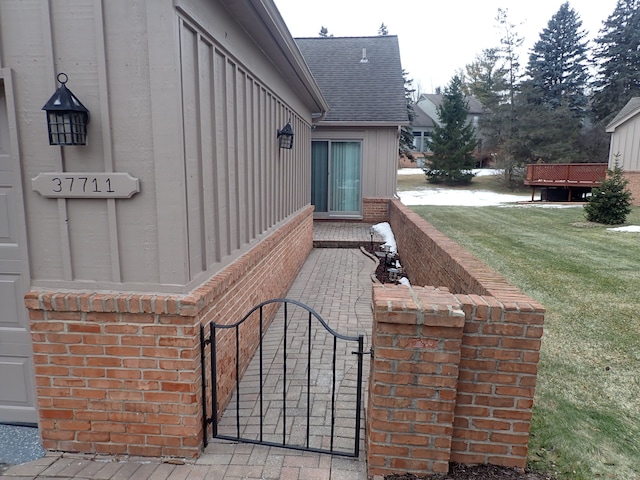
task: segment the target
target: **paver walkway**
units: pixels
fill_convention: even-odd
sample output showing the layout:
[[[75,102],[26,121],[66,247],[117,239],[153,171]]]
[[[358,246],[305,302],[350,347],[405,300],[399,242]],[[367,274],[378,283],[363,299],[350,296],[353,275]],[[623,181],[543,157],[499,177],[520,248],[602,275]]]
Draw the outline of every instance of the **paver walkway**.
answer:
[[[55,479],[67,478],[109,480],[193,480],[206,479],[363,480],[367,479],[363,445],[365,432],[361,431],[360,459],[354,459],[251,444],[237,444],[220,440],[212,440],[202,456],[195,460],[187,460],[182,464],[168,463],[160,459],[48,453],[44,458],[25,464],[11,467],[0,476],[0,480]],[[372,318],[371,309],[371,276],[376,264],[356,248],[314,248],[287,296],[308,305],[321,315],[331,328],[344,335],[365,335],[364,346],[368,351]],[[353,430],[347,412],[355,408],[353,391],[355,386],[353,365],[357,356],[349,354],[354,349],[342,347],[339,388],[343,396],[336,410],[336,447],[353,444]],[[322,356],[324,349],[319,349],[320,360],[314,372],[313,418],[320,433],[313,434],[312,441],[323,447],[327,445],[326,424],[328,399],[321,394],[326,390],[325,362]],[[355,240],[365,243],[370,241],[369,224],[320,222],[314,225],[314,241]],[[279,325],[275,321],[267,333],[273,351],[270,356],[275,372],[283,330],[273,329]],[[306,408],[302,408],[288,419],[287,431],[295,442],[301,425],[306,421]],[[283,421],[277,412],[264,417],[273,431],[281,431]],[[256,376],[249,371],[241,384],[241,392],[255,389]],[[287,397],[301,398],[300,382],[292,381],[288,383]],[[235,424],[235,411],[231,406],[223,417],[221,425],[225,428]],[[368,376],[369,357],[364,355],[365,383]],[[298,326],[297,339],[299,334],[307,335],[306,326]],[[248,433],[255,425],[246,422],[245,427]],[[381,242],[380,236],[374,235],[374,241]],[[274,383],[277,387],[279,380],[276,375]],[[256,406],[252,404],[247,407],[252,410]],[[300,369],[307,371],[305,364]]]

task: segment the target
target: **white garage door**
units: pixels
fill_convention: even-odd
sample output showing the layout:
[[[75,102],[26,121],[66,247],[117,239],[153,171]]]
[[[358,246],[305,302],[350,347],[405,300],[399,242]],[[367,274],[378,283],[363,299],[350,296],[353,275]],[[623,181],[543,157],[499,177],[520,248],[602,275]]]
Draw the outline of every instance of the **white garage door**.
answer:
[[[23,298],[29,286],[29,281],[20,166],[16,129],[11,77],[9,69],[0,69],[0,423],[37,423],[37,417],[31,342],[30,338],[28,317]]]

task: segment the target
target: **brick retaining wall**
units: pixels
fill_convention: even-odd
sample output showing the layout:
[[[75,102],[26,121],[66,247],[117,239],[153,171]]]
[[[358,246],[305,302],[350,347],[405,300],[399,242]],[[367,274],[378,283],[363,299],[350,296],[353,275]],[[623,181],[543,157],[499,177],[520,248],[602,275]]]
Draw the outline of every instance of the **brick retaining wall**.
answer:
[[[313,233],[312,207],[308,207],[202,285],[187,295],[148,295],[120,293],[33,291],[27,294],[25,302],[30,314],[41,433],[44,449],[89,453],[193,457],[200,455],[203,439],[199,332],[201,323],[217,322],[234,323],[255,305],[265,300],[285,295],[311,250]],[[233,369],[227,369],[225,377],[219,378],[220,411],[226,406],[234,386]],[[253,336],[243,336],[243,349],[252,349],[257,342],[258,331]],[[222,364],[233,362],[234,351],[228,349]]]
[[[374,224],[388,221],[389,205],[389,198],[363,198],[363,217],[362,221],[366,223],[370,223]]]
[[[632,203],[635,206],[640,206],[640,171],[624,171],[624,175],[629,181],[628,188],[632,195],[633,196]]]
[[[472,464],[487,463],[522,468],[526,465],[527,447],[544,317],[544,308],[520,292],[505,280],[398,201],[391,201],[389,219],[403,264],[413,287],[377,285],[373,289],[374,329],[372,339],[375,355],[371,370],[371,383],[367,418],[369,475],[409,472],[419,474],[443,472],[450,461]]]

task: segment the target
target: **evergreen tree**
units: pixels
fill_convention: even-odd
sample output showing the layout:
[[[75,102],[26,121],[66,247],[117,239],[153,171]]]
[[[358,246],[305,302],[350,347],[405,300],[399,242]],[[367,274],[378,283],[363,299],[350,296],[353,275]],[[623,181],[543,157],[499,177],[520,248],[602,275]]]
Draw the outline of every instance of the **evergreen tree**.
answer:
[[[640,0],[618,0],[615,10],[604,23],[599,36],[596,40],[596,48],[594,52],[594,58],[597,70],[597,77],[594,83],[593,108],[594,117],[605,124],[609,121],[618,113],[631,97],[640,95]]]
[[[329,37],[328,29],[326,27],[322,26],[319,32],[319,36],[322,37]]]
[[[587,41],[585,39],[586,33],[581,30],[582,23],[575,11],[565,2],[552,17],[540,35],[540,39],[536,42],[530,55],[526,73],[529,77],[533,93],[538,96],[542,104],[548,108],[554,109],[564,105],[581,117],[587,103],[585,92],[588,78],[586,62]]]
[[[427,179],[431,183],[460,184],[469,184],[474,176],[471,171],[475,165],[475,160],[472,155],[477,145],[474,129],[467,119],[469,108],[464,96],[462,81],[459,76],[454,76],[449,85],[445,88],[442,102],[437,108],[439,123],[434,128],[430,149],[434,155],[430,158],[430,166],[424,169]]]
[[[581,120],[567,105],[559,105],[553,108],[546,104],[540,95],[540,91],[533,86],[531,80],[521,83],[521,92],[516,98],[516,103],[515,107],[517,127],[511,143],[511,152],[514,158],[523,163],[543,162],[547,163],[558,162],[568,162],[584,160],[578,145],[580,140]]]
[[[507,9],[498,9],[498,14],[496,18],[497,25],[501,32],[500,46],[497,50],[505,71],[505,86],[503,91],[497,91],[500,97],[500,101],[494,112],[491,113],[492,119],[488,118],[484,122],[493,121],[493,127],[496,135],[497,149],[495,153],[496,166],[503,170],[503,183],[511,188],[522,182],[519,174],[522,161],[514,155],[518,123],[517,125],[516,96],[519,91],[519,84],[521,76],[518,52],[524,41],[517,31],[516,26],[509,19]]]
[[[500,146],[503,162],[515,162],[512,152],[512,146],[516,132],[517,124],[515,98],[519,90],[520,76],[520,61],[517,53],[525,39],[518,34],[515,24],[511,23],[508,10],[499,8],[496,18],[499,28],[502,32],[498,54],[504,66],[505,72],[505,79],[504,90],[497,92],[500,97],[500,102],[493,115],[497,120],[498,136],[497,140]],[[506,172],[514,170],[515,165],[502,165]]]
[[[378,35],[383,36],[389,35],[388,34],[388,27],[383,23],[382,23],[378,31]]]
[[[465,93],[476,98],[487,108],[492,108],[501,103],[500,93],[507,90],[506,76],[507,72],[500,61],[498,48],[490,48],[482,51],[471,64],[466,65],[465,70]]]
[[[508,17],[508,9],[503,9],[499,8],[496,20],[503,35],[500,40],[501,47],[498,50],[499,55],[503,58],[505,64],[507,83],[507,89],[506,94],[508,98],[508,103],[513,105],[515,96],[518,91],[518,86],[521,75],[518,51],[525,39],[519,35],[516,29],[517,25],[511,23]]]
[[[616,225],[623,224],[626,220],[627,215],[631,212],[631,193],[627,190],[628,181],[624,176],[622,171],[617,162],[613,170],[609,170],[607,177],[602,183],[600,187],[592,189],[592,194],[584,208],[587,220],[610,225]]]
[[[520,93],[515,100],[516,122],[512,144],[512,155],[523,162],[567,162],[582,159],[578,146],[587,99],[584,92],[587,84],[586,51],[585,33],[580,30],[581,22],[568,3],[564,3],[543,30],[530,55],[526,71],[528,79],[520,84]]]
[[[401,131],[399,143],[399,154],[404,156],[413,162],[414,158],[412,152],[414,149],[414,137],[411,124],[401,127]],[[415,90],[412,87],[413,80],[408,78],[408,74],[404,69],[402,73],[403,74],[405,93],[405,98],[409,122],[413,122],[415,115],[413,95]]]
[[[505,103],[505,92],[508,91],[507,84],[507,71],[501,59],[497,48],[490,48],[482,51],[471,64],[466,65],[466,81],[464,89],[466,95],[472,96],[479,100],[483,107],[484,112],[479,121],[478,128],[483,140],[483,148],[494,151],[504,142],[504,135],[505,127],[502,114],[503,107]]]

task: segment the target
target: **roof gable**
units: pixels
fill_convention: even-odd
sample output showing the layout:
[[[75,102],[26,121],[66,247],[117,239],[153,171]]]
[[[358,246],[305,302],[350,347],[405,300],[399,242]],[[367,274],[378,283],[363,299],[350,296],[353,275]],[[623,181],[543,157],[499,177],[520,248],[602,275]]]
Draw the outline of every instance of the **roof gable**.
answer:
[[[465,99],[468,105],[469,112],[468,113],[469,115],[484,114],[484,109],[480,101],[476,98],[472,96],[465,96]],[[419,101],[424,100],[428,100],[436,107],[440,106],[443,101],[443,94],[421,94]]]
[[[425,127],[429,127],[434,128],[435,124],[434,120],[423,110],[419,104],[414,104],[415,117],[412,123],[413,128]]]
[[[607,125],[606,130],[607,133],[613,133],[617,127],[621,125],[637,115],[640,114],[640,97],[632,97],[613,120]]]
[[[329,111],[324,120],[326,122],[337,122],[386,123],[395,125],[408,124],[408,118],[399,48],[397,36],[386,36],[370,37],[328,37],[298,38],[296,41],[312,73],[329,105]]]

